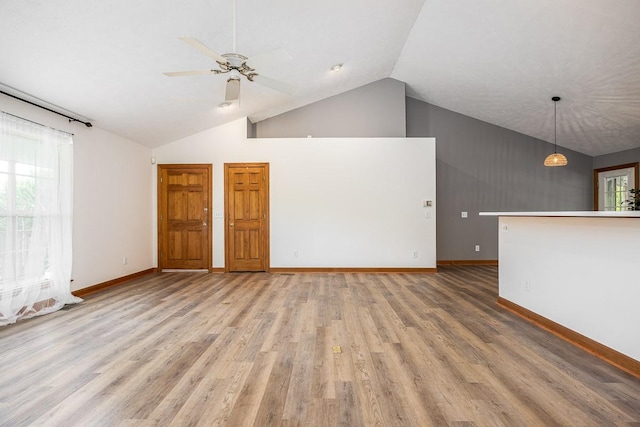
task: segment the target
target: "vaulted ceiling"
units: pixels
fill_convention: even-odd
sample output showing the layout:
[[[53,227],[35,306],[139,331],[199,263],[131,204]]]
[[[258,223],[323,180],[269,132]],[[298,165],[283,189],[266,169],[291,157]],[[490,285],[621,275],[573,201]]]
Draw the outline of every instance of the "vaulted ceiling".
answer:
[[[640,147],[640,3],[636,0],[328,0],[237,0],[236,52],[248,57],[279,48],[286,50],[294,59],[256,71],[297,87],[292,97],[245,80],[241,82],[241,103],[226,109],[217,108],[224,99],[226,77],[221,74],[170,78],[162,72],[218,68],[215,61],[178,39],[192,36],[220,54],[233,50],[233,0],[101,0],[2,0],[0,18],[0,82],[5,90],[16,89],[91,119],[94,125],[152,147],[246,116],[255,122],[389,76],[404,82],[412,97],[553,143],[554,133],[552,96],[559,95],[557,144],[592,156]],[[342,71],[330,72],[331,65],[344,64]]]

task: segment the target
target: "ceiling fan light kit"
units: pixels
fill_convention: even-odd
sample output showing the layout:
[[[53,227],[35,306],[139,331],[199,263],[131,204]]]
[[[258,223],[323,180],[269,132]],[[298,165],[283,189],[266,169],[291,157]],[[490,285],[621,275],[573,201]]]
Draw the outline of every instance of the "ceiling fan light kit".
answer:
[[[557,107],[556,109],[557,102],[561,100],[560,96],[555,96],[551,98],[554,103],[554,152],[545,158],[544,162],[544,166],[553,167],[564,166],[568,164],[567,158],[562,154],[557,152]]]
[[[240,79],[237,77],[231,76],[227,81],[226,89],[225,94],[225,102],[231,102],[239,100],[240,90]]]

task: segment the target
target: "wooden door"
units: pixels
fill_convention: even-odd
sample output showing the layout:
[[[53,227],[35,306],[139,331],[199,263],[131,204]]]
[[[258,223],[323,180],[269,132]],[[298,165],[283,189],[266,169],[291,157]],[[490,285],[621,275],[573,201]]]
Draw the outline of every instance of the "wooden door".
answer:
[[[211,187],[212,165],[158,165],[158,269],[212,269],[211,220]]]
[[[243,163],[241,164],[225,164],[225,239],[226,271],[230,272],[247,271],[269,271],[269,198],[268,193],[269,185],[268,163]]]

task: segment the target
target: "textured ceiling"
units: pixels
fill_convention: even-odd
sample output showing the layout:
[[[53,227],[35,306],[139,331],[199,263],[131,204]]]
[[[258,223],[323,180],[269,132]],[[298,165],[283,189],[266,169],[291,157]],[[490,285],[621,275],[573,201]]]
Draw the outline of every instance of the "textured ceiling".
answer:
[[[636,0],[407,0],[271,0],[237,0],[237,51],[248,57],[282,47],[294,60],[258,71],[298,87],[295,96],[287,96],[243,80],[240,106],[222,110],[216,107],[223,100],[225,78],[217,75],[167,78],[162,72],[215,68],[215,62],[179,40],[182,36],[195,37],[220,54],[232,51],[232,0],[107,0],[99,1],[75,0],[2,0],[0,19],[0,83],[71,110],[91,120],[97,126],[149,146],[158,146],[243,116],[258,121],[389,76],[407,83],[409,95],[445,108],[548,141],[553,141],[553,94],[564,98],[558,105],[558,145],[594,156],[640,146],[640,3]],[[343,71],[333,74],[328,69],[336,63],[345,63]]]
[[[391,77],[407,82],[409,94],[430,103],[547,141],[553,142],[553,103],[550,98],[555,95],[563,98],[558,104],[558,145],[591,155],[598,155],[640,146],[640,2],[636,0],[516,0],[487,0],[480,2],[472,0],[426,0],[423,8],[399,58]]]

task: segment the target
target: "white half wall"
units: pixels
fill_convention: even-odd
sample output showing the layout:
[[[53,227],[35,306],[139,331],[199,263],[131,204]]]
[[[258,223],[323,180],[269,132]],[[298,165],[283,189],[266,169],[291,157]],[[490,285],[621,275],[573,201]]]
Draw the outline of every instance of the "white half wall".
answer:
[[[218,214],[224,211],[224,163],[249,162],[266,162],[270,164],[270,243],[271,267],[391,267],[436,268],[435,223],[435,138],[328,138],[246,139],[246,118],[177,141],[153,150],[157,164],[198,163],[213,163],[213,211]],[[214,218],[213,239],[213,267],[224,267],[224,218]],[[423,200],[433,200],[433,207],[423,208]],[[154,245],[157,259],[157,236]],[[158,196],[155,186],[154,199]],[[158,221],[154,213],[154,225]]]
[[[155,230],[151,220],[153,212],[151,188],[152,182],[151,149],[97,127],[87,128],[83,124],[71,123],[67,119],[19,101],[0,95],[0,109],[14,115],[74,134],[74,196],[72,290],[77,290],[142,271],[153,267],[152,236]],[[123,257],[127,257],[127,264],[123,263]]]
[[[640,218],[593,218],[499,217],[499,295],[512,302],[628,356],[640,361],[640,311],[637,306],[640,299],[640,279],[637,274],[638,260],[638,242],[640,238]]]

